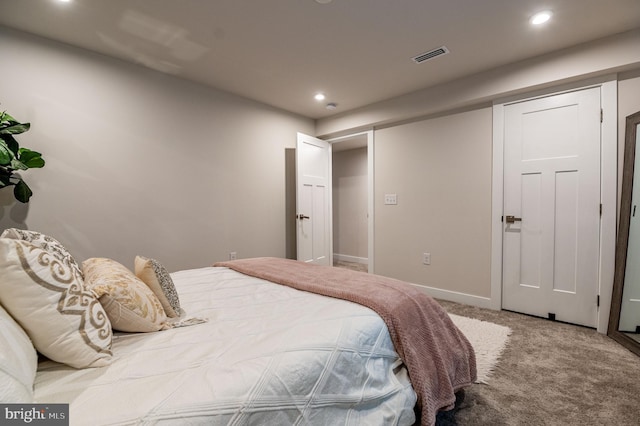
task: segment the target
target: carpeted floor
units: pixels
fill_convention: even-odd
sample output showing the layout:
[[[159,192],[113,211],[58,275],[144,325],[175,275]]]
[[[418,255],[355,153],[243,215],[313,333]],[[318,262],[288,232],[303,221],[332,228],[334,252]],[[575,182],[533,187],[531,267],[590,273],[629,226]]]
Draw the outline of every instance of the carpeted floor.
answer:
[[[496,368],[485,384],[475,384],[464,391],[464,397],[452,411],[438,414],[437,426],[498,425],[566,426],[570,425],[591,426],[640,426],[640,358],[608,337],[591,329],[510,312],[489,310],[440,300],[449,313],[492,322],[509,327],[512,331],[506,348],[503,352]],[[357,269],[358,265],[342,264],[336,266]]]
[[[334,260],[334,266],[353,270],[363,272],[367,272],[368,270],[368,265],[360,263]]]
[[[504,311],[494,311],[443,301],[439,301],[448,312],[507,326],[512,330],[507,346],[487,384],[475,384],[466,390],[464,399],[450,412],[439,414],[438,426],[463,425],[582,425],[640,425],[640,358],[607,337],[592,329],[560,323]]]

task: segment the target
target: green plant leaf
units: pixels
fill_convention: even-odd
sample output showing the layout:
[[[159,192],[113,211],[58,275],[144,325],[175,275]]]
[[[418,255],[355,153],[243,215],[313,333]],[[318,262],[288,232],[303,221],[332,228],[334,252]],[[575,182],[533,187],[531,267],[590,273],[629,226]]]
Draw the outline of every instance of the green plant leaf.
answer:
[[[13,153],[10,150],[6,143],[2,140],[0,140],[0,165],[5,166],[9,165],[14,157]]]
[[[0,114],[0,128],[3,128],[16,123],[18,122],[10,115],[5,111]]]
[[[19,148],[19,159],[26,167],[31,168],[41,168],[46,164],[40,153],[26,148]]]
[[[26,170],[29,168],[24,164],[18,159],[14,157],[11,161],[10,167],[15,170]]]
[[[2,128],[0,128],[0,134],[18,134],[23,133],[29,130],[30,128],[30,123],[18,123]]]
[[[0,140],[4,141],[9,149],[13,152],[14,156],[17,156],[18,154],[19,149],[19,145],[15,138],[10,134],[3,134],[1,135],[0,136]]]
[[[14,191],[14,196],[19,202],[26,203],[28,202],[33,193],[27,184],[21,179],[15,184]]]

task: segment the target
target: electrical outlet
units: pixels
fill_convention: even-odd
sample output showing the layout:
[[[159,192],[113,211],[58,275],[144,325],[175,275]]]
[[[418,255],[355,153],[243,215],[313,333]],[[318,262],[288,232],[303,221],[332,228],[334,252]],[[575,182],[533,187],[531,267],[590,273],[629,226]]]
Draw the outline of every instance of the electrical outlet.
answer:
[[[423,264],[426,265],[430,265],[431,263],[431,254],[429,253],[423,253]]]
[[[229,260],[236,260],[237,258],[237,252],[233,251],[235,252],[230,252],[229,255]]]
[[[387,205],[397,205],[397,194],[385,194],[384,197],[384,204]]]

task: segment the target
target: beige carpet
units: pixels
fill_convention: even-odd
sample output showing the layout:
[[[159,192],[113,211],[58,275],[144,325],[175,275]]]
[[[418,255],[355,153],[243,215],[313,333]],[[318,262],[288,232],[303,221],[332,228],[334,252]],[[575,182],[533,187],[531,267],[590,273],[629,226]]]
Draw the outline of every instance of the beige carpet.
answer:
[[[334,260],[334,266],[337,267],[349,269],[362,272],[367,272],[368,270],[368,265],[360,263],[354,262],[342,261]]]
[[[582,426],[601,425],[640,425],[640,358],[606,336],[592,329],[555,322],[510,312],[489,310],[443,301],[439,301],[449,313],[483,320],[509,327],[512,331],[507,345],[487,384],[475,384],[467,389],[464,398],[452,412],[440,413],[437,424],[441,426],[456,425],[578,425]]]

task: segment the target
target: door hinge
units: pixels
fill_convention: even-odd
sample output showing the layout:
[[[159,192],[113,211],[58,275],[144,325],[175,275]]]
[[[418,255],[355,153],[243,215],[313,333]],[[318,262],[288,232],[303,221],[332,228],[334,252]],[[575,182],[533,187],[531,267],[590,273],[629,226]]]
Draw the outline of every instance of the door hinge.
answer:
[[[602,203],[600,203],[599,209],[599,213],[601,217],[602,215],[603,207]]]
[[[600,121],[602,124],[603,120],[603,110],[601,107],[600,116]]]
[[[596,302],[597,307],[600,307],[600,295],[597,295],[597,304]]]

